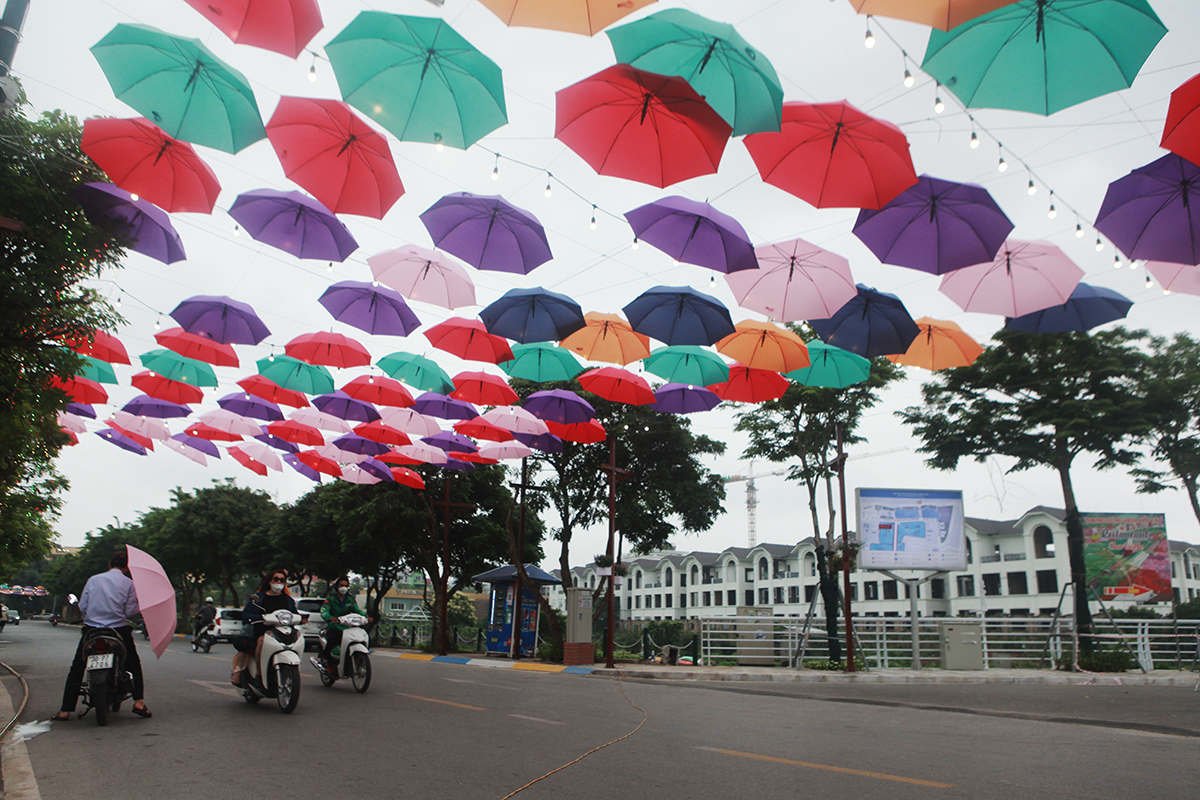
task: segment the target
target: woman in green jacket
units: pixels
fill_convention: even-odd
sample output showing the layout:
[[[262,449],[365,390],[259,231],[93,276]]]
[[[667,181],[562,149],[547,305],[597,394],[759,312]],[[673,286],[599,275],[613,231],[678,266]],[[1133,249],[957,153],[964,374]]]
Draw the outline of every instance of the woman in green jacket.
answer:
[[[336,661],[332,656],[332,649],[341,643],[343,631],[348,627],[337,621],[341,617],[352,612],[367,617],[366,612],[360,608],[349,590],[349,580],[345,575],[334,581],[333,590],[326,599],[320,610],[321,618],[326,622],[325,635],[325,645],[320,655],[323,667],[326,671],[336,669]]]

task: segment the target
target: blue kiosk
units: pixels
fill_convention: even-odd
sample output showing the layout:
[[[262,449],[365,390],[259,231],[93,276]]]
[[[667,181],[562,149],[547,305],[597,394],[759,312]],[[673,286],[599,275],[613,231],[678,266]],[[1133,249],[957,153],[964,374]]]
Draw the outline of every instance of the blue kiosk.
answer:
[[[486,645],[487,654],[510,656],[512,652],[512,641],[517,570],[514,565],[507,565],[473,576],[472,581],[491,583],[491,588]],[[562,583],[552,575],[532,565],[526,565],[525,570],[530,582],[522,584],[522,601],[520,605],[520,655],[533,657],[536,653],[539,606],[535,594],[542,585]]]

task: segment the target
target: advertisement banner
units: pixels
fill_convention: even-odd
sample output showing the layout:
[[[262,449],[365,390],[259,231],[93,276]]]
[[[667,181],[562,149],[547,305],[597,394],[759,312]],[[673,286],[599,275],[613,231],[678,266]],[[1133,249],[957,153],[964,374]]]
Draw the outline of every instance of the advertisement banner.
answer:
[[[1088,583],[1103,600],[1132,599],[1141,602],[1153,600],[1170,602],[1172,598],[1169,551],[1164,514],[1082,514],[1084,536],[1084,558]]]
[[[863,568],[884,569],[965,570],[967,562],[962,492],[955,490],[928,490],[861,488],[856,490],[857,529],[860,546],[858,562]]]

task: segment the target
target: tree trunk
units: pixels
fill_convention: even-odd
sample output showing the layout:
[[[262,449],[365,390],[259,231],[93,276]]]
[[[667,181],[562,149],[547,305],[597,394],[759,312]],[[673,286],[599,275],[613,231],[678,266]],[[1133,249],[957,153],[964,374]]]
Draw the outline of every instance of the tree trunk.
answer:
[[[838,582],[838,575],[830,573],[826,558],[826,550],[819,542],[816,548],[816,560],[819,579],[819,589],[822,597],[826,620],[826,629],[830,662],[842,662],[842,650],[839,632],[839,622],[838,611],[839,605]]]
[[[1090,598],[1087,582],[1086,567],[1084,559],[1084,539],[1082,521],[1077,505],[1069,472],[1069,465],[1056,467],[1059,475],[1064,497],[1069,562],[1074,587],[1076,628],[1080,636],[1080,647],[1083,653],[1093,653],[1094,645],[1091,635],[1093,628],[1089,602]]]
[[[1200,500],[1197,496],[1198,489],[1196,480],[1194,476],[1184,477],[1181,476],[1181,481],[1187,493],[1190,504],[1197,521],[1200,522]]]

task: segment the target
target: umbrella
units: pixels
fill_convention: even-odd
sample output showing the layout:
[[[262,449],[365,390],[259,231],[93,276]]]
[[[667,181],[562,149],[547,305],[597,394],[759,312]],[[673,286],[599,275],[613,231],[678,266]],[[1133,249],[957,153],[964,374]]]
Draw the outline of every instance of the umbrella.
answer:
[[[316,0],[184,0],[236,43],[262,48],[294,58],[299,56],[316,33],[322,29],[323,23]]]
[[[1047,242],[1026,242],[1009,240],[1002,247],[993,261],[954,271],[942,276],[940,291],[965,310],[983,313],[993,313],[1013,317],[1065,302],[1084,272],[1057,247]]]
[[[220,60],[198,40],[172,36],[150,26],[123,23],[117,25],[91,49],[116,96],[175,138],[233,153],[264,137],[265,133],[253,93],[243,75]]]
[[[585,390],[608,400],[636,405],[645,405],[655,402],[654,393],[643,378],[626,370],[616,367],[604,367],[591,370],[579,376],[578,380],[581,387]]]
[[[400,454],[408,457],[420,463],[436,464],[441,465],[447,463],[448,457],[444,451],[436,447],[423,444],[412,444],[396,448],[396,452]]]
[[[88,428],[86,423],[83,419],[72,414],[62,412],[58,412],[56,416],[56,421],[62,430],[67,432],[79,434],[87,432]]]
[[[262,433],[253,437],[256,440],[276,450],[280,450],[286,454],[296,454],[299,450],[298,446],[286,440],[272,435],[264,425]]]
[[[519,344],[513,347],[513,359],[499,364],[500,368],[513,378],[521,378],[535,382],[553,382],[570,380],[584,369],[577,359],[562,346],[544,342],[535,342],[528,344]],[[582,331],[567,336],[568,340]]]
[[[324,437],[318,428],[292,419],[267,423],[266,430],[273,436],[288,442],[306,446],[320,446],[325,444]]]
[[[264,375],[254,374],[240,380],[236,383],[249,393],[269,401],[298,408],[308,406],[309,402],[303,393],[285,389]]]
[[[810,361],[804,340],[794,333],[768,322],[744,321],[735,326],[736,332],[725,337],[716,343],[716,349],[722,354],[749,367],[766,369],[781,373],[810,366]]]
[[[1200,107],[1200,74],[1185,82],[1172,92],[1160,145],[1194,163],[1200,162],[1200,116],[1197,112]]]
[[[453,376],[455,391],[450,394],[451,398],[485,405],[496,406],[507,405],[517,401],[517,394],[501,377],[481,371],[466,371]]]
[[[598,174],[630,179],[661,188],[696,176],[716,173],[732,128],[683,78],[644,71],[625,64],[617,64],[556,92],[556,137],[587,162]]]
[[[634,332],[626,320],[618,315],[589,312],[584,315],[586,326],[567,337],[560,344],[561,348],[572,351],[591,361],[602,361],[624,365],[647,357],[650,353],[648,336]]]
[[[1006,319],[1005,328],[1030,333],[1046,334],[1085,331],[1103,324],[1126,317],[1133,303],[1128,298],[1110,289],[1079,283],[1065,303],[1029,313],[1020,317]]]
[[[402,352],[395,352],[379,359],[375,365],[391,377],[403,381],[421,390],[443,392],[453,391],[454,387],[449,375],[435,362],[423,356]]]
[[[903,192],[878,211],[867,209],[861,210],[853,232],[882,262],[940,274],[993,259],[1014,226],[985,188],[977,185],[956,183],[922,175],[914,185]]]
[[[317,452],[322,456],[341,464],[356,464],[370,457],[366,454],[341,449],[331,443],[317,449]]]
[[[482,321],[453,317],[428,329],[423,333],[433,346],[464,359],[494,363],[513,360],[513,352],[508,343],[503,337],[490,334]]]
[[[711,205],[671,195],[625,213],[625,217],[638,239],[644,240],[680,262],[697,265],[725,273],[754,269],[758,266],[753,247],[743,227],[733,218],[716,210]]]
[[[154,653],[160,658],[175,634],[177,619],[176,599],[175,590],[165,571],[157,560],[146,552],[127,544],[128,567],[139,606]]]
[[[188,406],[148,396],[142,395],[128,402],[122,407],[123,411],[136,416],[154,417],[160,419],[188,417],[192,412]]]
[[[652,407],[656,411],[663,413],[674,413],[678,414],[691,413],[711,410],[721,402],[721,398],[712,391],[704,387],[677,383],[668,383],[655,390],[655,402]]]
[[[203,423],[195,423],[185,429],[184,433],[189,436],[211,441],[242,441],[242,434],[232,433],[215,428]]]
[[[100,383],[119,384],[114,369],[109,363],[90,356],[85,356],[84,361],[76,375]]]
[[[362,344],[343,335],[330,332],[315,332],[296,336],[284,346],[286,355],[312,365],[331,366],[340,368],[370,365],[371,355]]]
[[[399,465],[403,466],[408,465],[417,465],[426,463],[420,460],[403,455],[394,450],[380,456],[375,459],[382,463]]]
[[[798,384],[811,387],[844,388],[853,384],[866,381],[869,377],[871,361],[864,357],[815,339],[807,342],[811,366],[786,373],[785,377]]]
[[[378,405],[398,407],[411,407],[415,400],[405,387],[398,381],[387,377],[370,375],[372,376],[360,376],[352,380],[342,387],[342,391],[354,398]]]
[[[211,441],[205,438],[184,433],[172,435],[171,440],[204,454],[216,458],[220,458],[220,448]]]
[[[737,364],[731,367],[729,381],[711,385],[707,388],[724,401],[756,403],[781,398],[789,385],[788,380],[775,371],[751,368],[744,365]]]
[[[602,424],[596,418],[582,423],[562,424],[551,421],[545,422],[551,434],[565,441],[587,444],[600,442],[607,440],[607,432]]]
[[[155,334],[155,341],[166,348],[186,357],[218,366],[239,366],[239,360],[232,346],[218,342],[206,337],[189,333],[182,328],[177,327],[164,330]]]
[[[84,417],[92,419],[96,419],[96,413],[93,406],[81,403],[69,402],[63,410],[65,413],[80,417]]]
[[[424,443],[450,453],[475,453],[478,449],[474,443],[467,437],[459,433],[444,431],[422,439]]]
[[[1113,242],[1128,258],[1166,261],[1175,263],[1200,264],[1200,167],[1178,155],[1171,153],[1131,172],[1110,184],[1095,222],[1096,228]]]
[[[159,418],[135,415],[123,410],[119,410],[112,413],[110,420],[115,423],[123,432],[132,433],[160,441],[166,441],[170,439],[171,434],[166,423]]]
[[[478,452],[471,452],[467,453],[461,452],[448,452],[448,456],[452,460],[447,462],[447,467],[455,460],[467,462],[474,464],[482,464],[489,465],[498,463],[498,459],[489,458],[485,456],[481,456]]]
[[[919,333],[919,329],[898,297],[858,284],[858,295],[846,304],[831,319],[811,319],[808,324],[824,342],[866,357],[904,353]]]
[[[239,195],[228,212],[254,239],[300,258],[343,262],[358,246],[357,242],[343,223],[319,202],[296,191],[280,191],[268,189],[257,189]]]
[[[1161,285],[1164,291],[1179,292],[1192,295],[1200,295],[1200,268],[1192,265],[1150,261],[1146,265],[1147,270]]]
[[[494,409],[488,412],[481,417],[484,421],[515,434],[520,433],[537,435],[549,432],[546,423],[524,408],[513,406],[507,406]]]
[[[513,437],[511,432],[488,422],[481,417],[477,417],[473,419],[455,422],[452,427],[457,432],[475,439],[497,442],[511,441]]]
[[[225,344],[257,344],[271,334],[249,305],[223,296],[194,296],[181,302],[169,315],[187,332],[206,337]]]
[[[239,450],[274,471],[282,471],[282,463],[280,458],[268,444],[262,441],[251,441],[238,445],[230,450]]]
[[[763,180],[792,194],[819,208],[842,207],[879,209],[917,181],[905,134],[894,124],[871,117],[845,101],[833,103],[788,102],[783,105],[783,122],[780,132],[755,133],[743,140]]]
[[[539,28],[576,33],[592,36],[623,17],[656,0],[578,0],[479,0],[483,5],[502,20],[506,25]]]
[[[377,286],[367,282],[343,281],[326,288],[318,301],[336,319],[373,335],[407,336],[420,326],[420,321],[399,293],[389,288]]]
[[[947,31],[932,30],[921,68],[953,92],[969,108],[1002,108],[1046,115],[1099,96],[1130,87],[1140,68],[1167,30],[1145,0],[1093,0],[1086,2],[1022,0],[1004,6]]]
[[[376,280],[395,289],[410,300],[425,302],[449,309],[476,304],[475,287],[464,267],[452,259],[435,251],[411,245],[378,253],[368,258],[367,262]]]
[[[465,191],[444,196],[419,215],[436,246],[459,257],[478,269],[524,274],[553,258],[543,226],[533,214],[510,204],[500,196],[476,195]]]
[[[888,17],[905,20],[942,30],[948,30],[1005,5],[1012,4],[1013,0],[849,0],[859,14]]]
[[[595,412],[591,404],[575,393],[567,390],[546,390],[532,393],[524,400],[523,409],[543,421],[554,421],[563,424],[582,423],[594,418]],[[522,434],[526,431],[509,428],[515,434]],[[499,421],[488,420],[499,425]]]
[[[262,476],[266,476],[268,472],[268,466],[264,463],[248,453],[244,451],[238,446],[231,446],[227,450],[230,456],[236,461],[248,469]]]
[[[365,422],[370,422],[381,419],[381,415],[375,407],[368,402],[356,399],[342,391],[335,391],[312,398],[312,405],[322,413],[334,416],[343,420]]]
[[[412,443],[410,437],[404,432],[385,424],[380,420],[354,426],[353,433],[361,437],[389,446],[398,446]]]
[[[532,455],[532,450],[529,446],[512,440],[511,442],[485,442],[480,446],[479,455],[488,458],[499,460],[522,458]]]
[[[606,32],[612,44],[617,61],[645,71],[682,77],[732,128],[732,135],[737,136],[762,131],[777,131],[780,127],[781,108],[784,93],[778,76],[767,58],[743,39],[731,25],[715,22],[683,9],[668,9]]]
[[[145,394],[155,398],[181,404],[202,402],[203,398],[203,393],[201,389],[192,385],[169,379],[147,370],[136,373],[131,379],[131,384]]]
[[[479,416],[478,411],[467,401],[453,398],[436,392],[426,392],[416,398],[412,411],[426,416],[444,419],[465,420],[472,419]]]
[[[476,470],[477,466],[460,459],[456,459],[452,457],[444,464],[440,465],[443,469],[466,472]]]
[[[272,381],[283,389],[299,393],[316,394],[334,391],[333,377],[324,366],[309,364],[296,358],[284,355],[259,359],[256,364],[260,375]]]
[[[94,357],[110,363],[131,364],[130,360],[124,345],[114,336],[98,329],[90,329],[86,338],[70,339],[65,339],[64,343],[80,354]]]
[[[368,473],[383,482],[393,483],[395,481],[389,466],[373,458],[367,458],[355,465],[359,471]]]
[[[231,411],[224,409],[216,409],[201,414],[198,418],[201,423],[213,429],[241,436],[253,436],[261,433],[261,426],[253,420]]]
[[[240,416],[250,417],[268,422],[284,420],[283,414],[278,405],[244,391],[240,391],[224,396],[218,400],[218,405],[222,408]]]
[[[169,212],[188,212],[211,213],[221,188],[214,172],[196,153],[191,145],[168,136],[156,125],[145,119],[92,118],[84,122],[82,149],[108,176],[114,184]]]
[[[214,370],[209,364],[181,355],[171,350],[163,349],[155,349],[139,356],[139,360],[145,368],[168,379],[203,387],[217,387],[218,383]]]
[[[679,383],[704,386],[729,381],[729,367],[721,358],[714,353],[695,346],[677,346],[656,348],[644,362],[645,369],[671,383]]]
[[[357,453],[363,455],[372,456],[381,455],[390,451],[390,446],[359,435],[352,433],[338,438],[332,442],[333,446],[345,452]]]
[[[128,436],[109,427],[108,429],[95,431],[96,435],[107,440],[118,447],[133,453],[144,456],[147,455],[147,449],[142,445],[138,443]]]
[[[296,459],[309,468],[317,472],[322,472],[330,475],[334,477],[341,477],[342,471],[337,462],[331,459],[325,457],[313,450],[307,450],[296,454]]]
[[[500,68],[440,19],[396,15],[364,10],[325,47],[344,100],[367,115],[402,141],[425,142],[465,149],[484,136],[508,122]]]
[[[112,419],[108,419],[104,424],[121,435],[126,437],[148,451],[154,451],[154,447],[153,440],[149,437],[143,435],[126,429]]]
[[[46,383],[49,387],[61,389],[72,401],[89,404],[103,404],[108,402],[108,395],[101,385],[88,379],[80,377],[61,379],[56,376],[51,376]]]
[[[502,297],[485,307],[479,315],[490,333],[523,343],[558,341],[587,326],[580,305],[567,296],[538,287],[528,289],[515,288],[508,291]]]
[[[437,421],[411,408],[405,409],[385,409],[382,420],[384,424],[402,431],[411,436],[414,435],[418,437],[432,435],[441,430]]]
[[[110,226],[129,242],[132,249],[167,265],[187,258],[179,235],[175,230],[166,212],[146,200],[134,200],[129,192],[107,183],[85,183],[71,190],[70,194],[80,205],[89,221],[100,226]]]
[[[205,454],[198,450],[188,446],[186,442],[176,439],[173,437],[163,444],[168,448],[177,452],[196,463],[207,466],[207,458]],[[181,436],[187,436],[184,434],[178,434]]]
[[[762,245],[755,249],[758,268],[726,274],[725,279],[741,307],[760,312],[776,320],[787,322],[830,316],[856,294],[847,259],[801,239],[795,239],[786,242]]]
[[[720,302],[687,286],[674,287],[658,286],[644,292],[622,309],[634,330],[670,345],[710,345],[735,330],[728,311]]]
[[[924,368],[933,371],[954,367],[967,366],[974,362],[982,352],[982,347],[955,323],[923,317],[915,321],[921,331],[904,354],[887,356],[893,363]]]
[[[320,482],[320,477],[319,472],[306,464],[300,459],[299,454],[295,454],[287,453],[282,458],[283,462],[287,464],[294,470],[310,480]]]
[[[423,478],[417,473],[410,469],[401,466],[397,466],[390,469],[394,482],[417,489],[425,489],[425,484]]]
[[[266,127],[267,135],[288,178],[305,189],[331,212],[355,214],[381,219],[405,191],[385,138],[356,116],[348,105],[338,100],[292,97],[282,97]]]
[[[517,441],[539,451],[547,453],[561,453],[564,449],[564,444],[562,439],[549,433],[535,435],[531,434],[515,433],[514,435]]]

